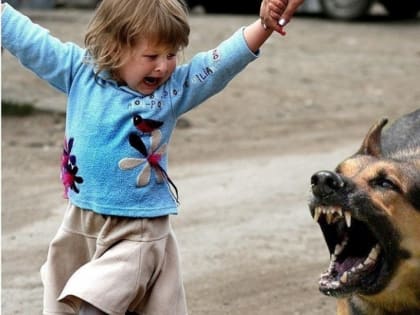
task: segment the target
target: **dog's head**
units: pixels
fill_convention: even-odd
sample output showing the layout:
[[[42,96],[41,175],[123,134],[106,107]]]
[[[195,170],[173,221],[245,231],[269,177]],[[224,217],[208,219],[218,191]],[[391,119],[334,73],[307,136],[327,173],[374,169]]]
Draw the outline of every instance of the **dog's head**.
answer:
[[[383,119],[373,126],[369,131],[357,153],[340,163],[334,171],[321,171],[314,174],[311,179],[313,195],[309,205],[310,211],[314,219],[320,226],[330,253],[331,260],[327,271],[320,276],[319,287],[320,291],[327,295],[338,297],[347,297],[356,295],[374,304],[378,303],[387,309],[401,309],[401,303],[407,303],[409,308],[420,307],[420,141],[419,125],[415,126],[417,133],[402,138],[401,128],[394,124],[382,138],[381,134],[387,120]],[[406,144],[400,143],[399,135]],[[416,120],[420,116],[418,111]]]

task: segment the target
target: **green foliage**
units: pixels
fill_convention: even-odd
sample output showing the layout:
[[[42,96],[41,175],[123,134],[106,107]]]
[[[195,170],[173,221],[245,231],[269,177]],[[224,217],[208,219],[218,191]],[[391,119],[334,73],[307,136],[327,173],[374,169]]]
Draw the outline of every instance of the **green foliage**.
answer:
[[[23,117],[32,115],[36,113],[37,111],[33,104],[27,103],[23,103],[7,100],[2,100],[1,103],[1,112],[2,116],[12,116]]]

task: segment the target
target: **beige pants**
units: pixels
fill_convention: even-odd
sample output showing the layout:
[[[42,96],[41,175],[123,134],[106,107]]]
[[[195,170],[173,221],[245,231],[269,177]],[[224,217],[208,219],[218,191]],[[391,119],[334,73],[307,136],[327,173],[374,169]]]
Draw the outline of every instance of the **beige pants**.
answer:
[[[69,205],[64,220],[50,246],[46,263],[41,267],[41,275],[44,286],[44,315],[77,314],[82,301],[86,301],[106,313],[112,315],[123,315],[128,311],[143,315],[187,315],[184,290],[182,282],[177,244],[168,216],[151,219],[138,219],[115,217],[107,217]]]

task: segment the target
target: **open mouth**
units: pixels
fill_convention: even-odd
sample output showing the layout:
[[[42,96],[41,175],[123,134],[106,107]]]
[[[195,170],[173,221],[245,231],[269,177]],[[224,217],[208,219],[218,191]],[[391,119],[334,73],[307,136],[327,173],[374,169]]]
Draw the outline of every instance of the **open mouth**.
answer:
[[[144,79],[144,83],[149,86],[157,86],[159,84],[160,80],[159,78],[153,77],[145,77]]]
[[[367,223],[357,219],[353,216],[351,211],[338,206],[330,206],[319,205],[311,207],[311,212],[315,221],[319,223],[330,252],[330,263],[326,272],[321,275],[319,282],[319,287],[320,291],[327,295],[338,296],[348,295],[356,291],[367,293],[372,290],[376,290],[386,266],[386,262],[381,244],[372,231]]]

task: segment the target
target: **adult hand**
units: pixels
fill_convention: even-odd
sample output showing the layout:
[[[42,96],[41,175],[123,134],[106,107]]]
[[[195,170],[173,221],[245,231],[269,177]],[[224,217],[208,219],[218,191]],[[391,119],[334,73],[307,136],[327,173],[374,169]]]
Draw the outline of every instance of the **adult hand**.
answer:
[[[284,35],[283,27],[290,22],[291,19],[298,7],[302,4],[304,0],[263,0],[261,4],[260,16],[263,24],[268,28],[273,29],[278,32]]]

